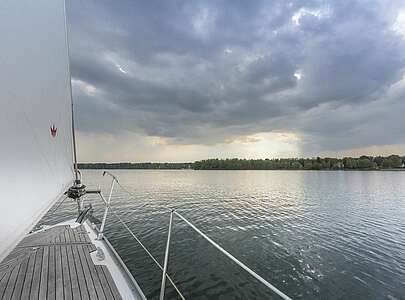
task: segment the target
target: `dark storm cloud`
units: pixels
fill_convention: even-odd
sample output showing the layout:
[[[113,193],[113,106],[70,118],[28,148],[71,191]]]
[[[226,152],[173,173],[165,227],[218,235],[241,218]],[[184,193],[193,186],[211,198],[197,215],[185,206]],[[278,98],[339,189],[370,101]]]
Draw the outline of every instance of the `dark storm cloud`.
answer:
[[[311,138],[303,144],[306,153],[405,142],[399,129],[405,122],[399,112],[405,109],[402,99],[405,84],[400,82],[404,74],[405,58],[405,40],[393,27],[401,6],[399,1],[283,1],[69,1],[68,15],[70,26],[72,71],[77,105],[79,130],[92,133],[109,133],[128,131],[170,138],[173,142],[210,144],[227,140],[240,135],[271,131],[295,132]],[[396,94],[391,91],[396,83]]]

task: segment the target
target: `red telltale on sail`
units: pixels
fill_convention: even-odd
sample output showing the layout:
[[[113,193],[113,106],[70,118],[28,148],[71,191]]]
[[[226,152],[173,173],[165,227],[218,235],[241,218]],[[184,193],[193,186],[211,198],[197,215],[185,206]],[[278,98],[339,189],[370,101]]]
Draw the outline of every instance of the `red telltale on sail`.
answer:
[[[56,129],[55,125],[52,125],[50,128],[51,135],[52,137],[56,137],[57,131],[57,127]]]

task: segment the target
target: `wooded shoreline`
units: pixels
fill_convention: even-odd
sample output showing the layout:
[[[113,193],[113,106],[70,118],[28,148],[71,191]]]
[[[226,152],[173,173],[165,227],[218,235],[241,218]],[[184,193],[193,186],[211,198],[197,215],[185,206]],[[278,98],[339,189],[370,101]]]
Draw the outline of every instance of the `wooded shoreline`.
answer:
[[[79,163],[78,166],[81,169],[183,169],[206,170],[361,170],[365,171],[367,170],[398,171],[405,170],[405,156],[393,155],[384,157],[382,156],[362,156],[355,158],[351,157],[339,158],[322,157],[310,158],[292,158],[270,159],[240,159],[236,158],[230,159],[209,159],[192,162],[178,163],[153,163],[149,162],[141,163],[132,163],[128,162],[122,163]]]

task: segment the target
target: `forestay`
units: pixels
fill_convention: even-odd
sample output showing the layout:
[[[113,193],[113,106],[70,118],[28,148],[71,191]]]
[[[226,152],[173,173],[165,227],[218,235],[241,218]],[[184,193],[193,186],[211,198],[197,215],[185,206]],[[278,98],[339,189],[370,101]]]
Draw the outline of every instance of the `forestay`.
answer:
[[[1,168],[0,179],[0,262],[7,254],[32,227],[73,180],[72,129],[71,95],[67,41],[66,36],[64,0],[2,0],[0,4],[0,136],[0,164]]]

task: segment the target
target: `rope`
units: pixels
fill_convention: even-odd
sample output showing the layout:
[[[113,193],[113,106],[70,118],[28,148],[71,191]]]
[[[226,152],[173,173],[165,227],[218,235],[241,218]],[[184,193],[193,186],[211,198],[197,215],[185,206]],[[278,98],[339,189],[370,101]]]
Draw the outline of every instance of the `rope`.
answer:
[[[121,218],[114,210],[111,206],[110,204],[109,207],[111,211],[113,214],[126,229],[132,236],[140,245],[159,268],[163,271],[163,267],[161,265],[150,252],[143,244],[139,239],[132,231],[127,225]],[[173,281],[170,276],[166,273],[165,275],[170,282],[181,298],[183,300],[185,300],[184,296],[182,294]]]
[[[68,197],[66,195],[63,200],[59,203],[55,209],[50,213],[51,215],[55,213],[56,211],[61,205]]]

